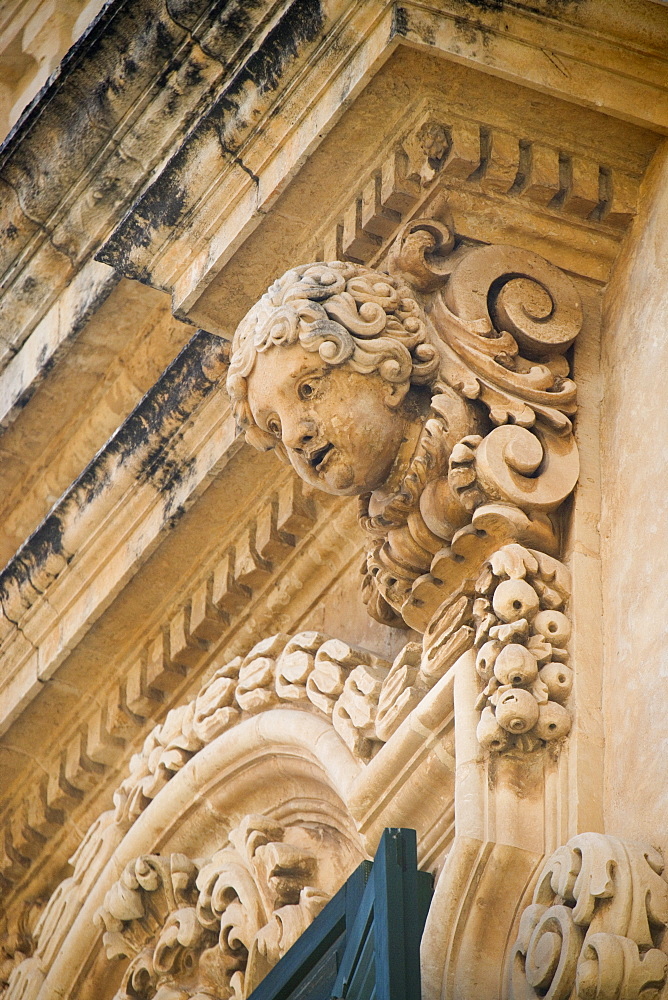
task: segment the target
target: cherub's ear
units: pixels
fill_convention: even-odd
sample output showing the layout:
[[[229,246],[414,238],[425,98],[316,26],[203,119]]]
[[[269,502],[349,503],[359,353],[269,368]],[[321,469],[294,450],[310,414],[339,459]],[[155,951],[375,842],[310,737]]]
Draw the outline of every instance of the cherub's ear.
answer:
[[[396,408],[401,405],[409,390],[410,386],[410,382],[397,383],[393,383],[385,381],[384,383],[385,401],[387,406],[392,409]]]
[[[260,451],[266,451],[276,449],[279,443],[275,437],[266,431],[254,424],[245,428],[245,437],[247,442],[253,447]]]

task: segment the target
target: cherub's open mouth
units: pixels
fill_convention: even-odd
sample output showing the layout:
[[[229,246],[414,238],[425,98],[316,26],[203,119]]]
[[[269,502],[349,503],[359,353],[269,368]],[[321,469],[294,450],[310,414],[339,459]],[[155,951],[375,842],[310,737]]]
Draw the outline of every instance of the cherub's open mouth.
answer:
[[[321,448],[313,452],[308,458],[309,465],[316,471],[320,471],[321,466],[323,465],[327,457],[333,449],[333,444],[328,443]]]

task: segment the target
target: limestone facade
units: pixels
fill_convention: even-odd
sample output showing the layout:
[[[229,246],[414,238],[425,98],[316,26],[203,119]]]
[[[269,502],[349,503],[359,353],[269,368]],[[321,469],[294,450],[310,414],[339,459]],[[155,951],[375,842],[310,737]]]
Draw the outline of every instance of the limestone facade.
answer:
[[[362,859],[373,857],[384,827],[415,828],[420,866],[436,878],[422,949],[423,1000],[668,997],[668,908],[664,694],[665,628],[657,581],[666,557],[666,394],[668,9],[652,0],[514,3],[279,0],[220,4],[201,0],[111,0],[101,4],[12,4],[0,16],[0,109],[8,136],[0,151],[0,512],[0,893],[0,996],[7,1000],[244,999],[283,956]]]

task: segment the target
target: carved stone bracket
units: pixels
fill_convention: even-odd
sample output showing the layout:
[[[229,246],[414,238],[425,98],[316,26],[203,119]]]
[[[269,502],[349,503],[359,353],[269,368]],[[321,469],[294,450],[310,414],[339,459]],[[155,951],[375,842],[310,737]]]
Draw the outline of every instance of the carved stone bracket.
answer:
[[[662,875],[664,866],[660,854],[650,847],[588,832],[575,837],[551,856],[540,875],[531,904],[525,909],[509,960],[507,994],[513,1000],[568,1000],[613,1000],[617,998],[651,1000],[658,997],[666,981],[668,956],[658,948],[668,921],[668,885]]]
[[[132,958],[115,1000],[148,1000],[170,996],[185,1000],[192,997],[243,1000],[285,953],[330,898],[318,885],[318,848],[322,847],[323,831],[304,827],[287,828],[269,817],[248,815],[229,835],[229,844],[207,861],[193,861],[182,854],[141,856],[127,864],[120,879],[110,888],[96,919],[104,928],[104,944],[108,958]]]
[[[274,283],[243,319],[234,336],[227,382],[235,414],[250,443],[261,449],[275,448],[308,484],[329,493],[360,496],[360,521],[370,537],[363,591],[371,615],[384,623],[424,631],[436,610],[501,546],[512,541],[555,555],[559,552],[558,508],[575,487],[580,466],[570,418],[576,410],[576,389],[566,355],[584,322],[579,294],[567,274],[534,253],[516,247],[468,244],[456,235],[447,204],[437,194],[427,215],[404,223],[387,255],[385,274],[348,261],[317,262],[293,267]],[[305,395],[288,369],[298,363],[313,374]],[[343,420],[352,421],[342,434]]]
[[[515,541],[557,555],[559,546],[555,513],[577,483],[579,462],[570,418],[575,411],[575,387],[565,355],[582,326],[582,306],[571,278],[535,254],[508,246],[469,247],[457,241],[446,204],[436,199],[431,216],[413,220],[403,227],[388,257],[389,271],[412,285],[424,297],[427,319],[442,360],[435,389],[446,394],[433,396],[432,405],[449,425],[452,409],[446,393],[453,392],[483,408],[489,423],[472,421],[469,432],[450,448],[444,473],[437,471],[420,498],[419,512],[433,533],[448,542],[433,557],[428,572],[415,579],[400,608],[405,622],[422,631],[441,602],[468,577],[474,577],[483,560],[505,542]],[[467,517],[443,519],[452,498],[467,512]]]

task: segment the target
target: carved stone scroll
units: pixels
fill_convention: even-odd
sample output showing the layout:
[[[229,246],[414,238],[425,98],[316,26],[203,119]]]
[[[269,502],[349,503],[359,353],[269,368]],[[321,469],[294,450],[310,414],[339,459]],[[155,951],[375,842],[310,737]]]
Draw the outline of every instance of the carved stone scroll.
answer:
[[[264,816],[248,816],[229,835],[229,844],[207,861],[193,861],[180,854],[143,856],[128,863],[120,879],[109,890],[97,918],[104,929],[104,944],[108,958],[131,958],[115,1000],[151,1000],[158,997],[244,999],[297,939],[329,899],[329,894],[318,887],[318,848],[322,847],[323,831],[306,827],[286,829],[281,823]]]
[[[246,316],[235,334],[227,383],[237,416],[251,442],[262,448],[274,447],[311,486],[326,492],[360,495],[360,521],[370,537],[363,591],[370,613],[383,623],[425,631],[437,610],[466,580],[476,578],[484,561],[505,544],[518,543],[555,556],[559,554],[558,509],[576,485],[580,464],[570,419],[576,408],[576,389],[565,354],[581,329],[583,315],[578,293],[570,277],[536,254],[509,246],[473,246],[458,239],[446,205],[435,199],[431,214],[405,223],[388,254],[385,273],[349,262],[318,262],[293,268],[276,282]],[[305,390],[297,375],[309,371]]]
[[[573,996],[580,1000],[633,1000],[658,998],[666,981],[668,957],[658,946],[668,921],[668,885],[663,877],[663,859],[653,848],[594,833],[577,835],[552,855],[540,875],[531,904],[525,909],[508,964],[507,996],[513,1000],[565,1000]]]
[[[399,235],[388,261],[391,272],[428,294],[427,317],[441,357],[437,387],[448,388],[484,407],[491,425],[480,427],[483,432],[464,435],[448,454],[447,484],[429,485],[419,507],[428,524],[434,527],[449,492],[469,514],[449,532],[448,544],[436,553],[426,574],[415,580],[401,610],[406,622],[423,631],[445,590],[454,591],[500,543],[515,541],[557,556],[559,547],[555,513],[576,485],[580,465],[570,419],[575,410],[575,386],[564,354],[578,335],[583,319],[579,296],[569,277],[537,255],[509,246],[458,247],[446,207],[435,205],[435,218],[413,219]]]

